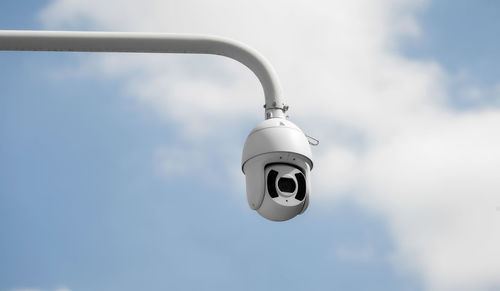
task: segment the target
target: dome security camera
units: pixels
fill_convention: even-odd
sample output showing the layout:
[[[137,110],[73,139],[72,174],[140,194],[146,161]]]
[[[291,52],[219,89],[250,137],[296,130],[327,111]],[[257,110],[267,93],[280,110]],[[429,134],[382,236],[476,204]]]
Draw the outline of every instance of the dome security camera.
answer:
[[[43,51],[102,52],[173,53],[209,54],[229,57],[245,65],[256,75],[262,86],[266,103],[264,104],[266,120],[261,123],[250,133],[245,144],[242,161],[242,169],[246,177],[246,185],[248,202],[251,208],[258,211],[265,218],[276,221],[288,220],[305,211],[309,203],[310,183],[310,172],[313,166],[308,138],[304,134],[296,125],[284,118],[288,107],[284,102],[276,73],[268,61],[261,55],[250,47],[230,39],[213,36],[184,34],[143,33],[121,32],[35,31],[0,31],[0,51]]]
[[[242,169],[246,177],[246,185],[247,197],[250,208],[257,211],[264,218],[274,221],[283,221],[288,220],[305,211],[309,203],[309,194],[311,189],[310,180],[310,172],[313,166],[310,144],[305,134],[293,123],[283,118],[270,118],[259,124],[249,135],[244,146],[242,158]]]

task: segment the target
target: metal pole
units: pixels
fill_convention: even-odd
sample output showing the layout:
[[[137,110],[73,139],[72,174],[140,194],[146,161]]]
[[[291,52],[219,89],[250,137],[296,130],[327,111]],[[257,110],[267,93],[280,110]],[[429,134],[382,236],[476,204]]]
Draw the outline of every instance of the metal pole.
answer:
[[[287,107],[281,95],[281,90],[276,73],[267,60],[261,55],[250,47],[230,39],[215,36],[180,34],[148,33],[116,32],[91,32],[69,31],[13,31],[0,30],[0,50],[9,51],[57,51],[80,52],[121,52],[144,53],[179,53],[220,55],[233,59],[245,65],[256,75],[262,85],[265,97],[265,119],[277,117],[284,118]]]

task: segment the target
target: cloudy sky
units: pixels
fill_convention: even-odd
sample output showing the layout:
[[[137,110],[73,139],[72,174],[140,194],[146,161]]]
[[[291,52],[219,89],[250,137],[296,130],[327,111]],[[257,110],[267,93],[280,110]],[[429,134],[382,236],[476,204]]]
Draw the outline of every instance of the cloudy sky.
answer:
[[[500,290],[500,4],[494,1],[408,0],[312,1],[90,0],[3,0],[0,4],[0,29],[89,30],[200,33],[231,37],[258,49],[276,67],[290,111],[290,119],[322,143],[313,149],[315,163],[311,204],[305,214],[282,224],[265,220],[248,208],[240,162],[242,146],[249,131],[263,119],[263,93],[255,76],[240,63],[218,56],[0,52],[0,290],[72,291],[87,290],[366,290],[485,291]]]

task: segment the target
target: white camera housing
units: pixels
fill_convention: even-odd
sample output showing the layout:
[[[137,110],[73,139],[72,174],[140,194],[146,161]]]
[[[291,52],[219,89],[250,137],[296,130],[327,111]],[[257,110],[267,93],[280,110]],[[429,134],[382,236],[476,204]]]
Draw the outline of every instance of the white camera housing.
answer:
[[[250,208],[257,211],[264,218],[275,221],[285,221],[303,213],[308,207],[311,188],[310,179],[310,172],[313,166],[311,150],[307,137],[294,123],[282,118],[270,118],[259,124],[249,135],[245,143],[242,158],[242,169],[246,177],[246,185],[247,197]]]

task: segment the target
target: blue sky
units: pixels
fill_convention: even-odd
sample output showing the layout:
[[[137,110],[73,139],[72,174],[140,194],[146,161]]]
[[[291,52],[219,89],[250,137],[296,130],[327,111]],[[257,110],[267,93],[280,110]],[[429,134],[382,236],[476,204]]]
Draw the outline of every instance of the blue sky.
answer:
[[[472,75],[476,77],[475,81],[484,84],[490,84],[498,82],[497,76],[499,72],[498,62],[499,54],[499,44],[495,36],[499,33],[498,18],[498,4],[493,1],[480,1],[472,3],[468,1],[432,1],[427,9],[420,14],[422,26],[425,31],[424,41],[419,44],[410,44],[406,49],[410,57],[426,57],[436,59],[444,66],[453,71],[457,71],[465,69]]]
[[[128,56],[103,59],[85,54],[54,53],[0,52],[0,290],[142,290],[146,289],[201,290],[454,290],[449,278],[456,278],[437,267],[435,276],[431,273],[435,249],[424,249],[407,241],[428,233],[409,231],[413,228],[421,231],[414,218],[386,209],[390,203],[364,189],[365,183],[373,183],[384,197],[396,197],[376,173],[357,179],[357,173],[344,173],[338,167],[365,173],[356,167],[372,150],[353,154],[344,147],[365,148],[355,136],[360,132],[379,154],[378,138],[399,134],[386,133],[386,127],[372,129],[356,121],[358,112],[345,107],[345,116],[326,106],[321,112],[305,113],[328,96],[319,94],[310,106],[291,96],[292,120],[323,141],[316,149],[318,174],[309,210],[303,215],[284,223],[268,222],[248,208],[239,163],[242,146],[247,135],[262,117],[260,96],[248,101],[253,105],[238,117],[207,113],[209,106],[195,109],[201,120],[172,121],[173,112],[158,110],[165,102],[136,92],[160,74],[154,66],[145,68],[134,65],[141,57]],[[429,70],[429,77],[447,81],[442,89],[432,84],[424,90],[447,100],[445,112],[472,112],[479,121],[484,111],[497,112],[499,95],[493,93],[498,83],[500,42],[497,37],[500,28],[499,5],[492,1],[431,1],[410,12],[420,30],[418,35],[397,36],[397,48],[383,48],[412,64],[418,64],[411,71]],[[0,29],[76,29],[117,30],[120,20],[106,22],[79,4],[59,19],[50,16],[68,1],[6,1],[0,3]],[[184,82],[193,76],[201,83],[215,79],[222,88],[233,81],[225,76],[236,70],[237,77],[249,77],[232,63],[213,58],[186,57],[159,59],[171,68],[188,64],[187,72],[179,76],[169,72],[173,81]],[[465,290],[497,290],[495,262],[483,268],[483,258],[474,262],[485,274],[465,275]],[[285,61],[248,32],[229,36],[255,43],[283,73],[285,89],[293,87]],[[429,127],[444,128],[444,140],[456,130],[463,139],[461,125],[478,124],[467,119],[447,128],[431,113]],[[350,185],[336,184],[330,188],[327,182],[335,180],[337,170]],[[476,98],[464,98],[460,92],[471,88],[479,92]],[[498,184],[491,184],[486,180],[484,193],[498,193]],[[147,30],[139,23],[131,22],[124,30]],[[334,168],[329,168],[329,157],[345,158]],[[375,155],[365,163],[368,173],[380,156]],[[170,84],[164,94],[186,94]],[[492,138],[483,143],[496,145],[498,133],[490,130]],[[433,207],[423,209],[403,208],[421,215]],[[426,124],[418,134],[433,136]],[[443,237],[443,242],[458,235],[468,235],[466,227],[464,232]],[[452,214],[438,218],[461,223]],[[388,108],[382,115],[398,115],[398,111]],[[219,127],[227,120],[232,121],[224,133]],[[246,108],[247,101],[234,101],[239,108]],[[89,73],[88,69],[103,69],[106,73]],[[435,185],[430,179],[422,178],[422,184]],[[474,168],[476,159],[463,158]],[[411,223],[402,230],[398,220]],[[172,173],[171,166],[182,169],[179,174]],[[322,122],[317,127],[311,120],[311,116]],[[295,59],[291,70],[302,64]],[[444,159],[455,157],[435,152]],[[401,206],[413,201],[402,198]],[[499,226],[497,217],[489,226]],[[403,193],[394,182],[395,193]],[[67,19],[85,14],[73,22]],[[444,216],[448,213],[441,208],[437,211]],[[213,32],[222,34],[214,24]],[[392,147],[397,154],[399,142]],[[415,261],[414,254],[425,259]],[[456,181],[457,187],[468,188]],[[425,86],[415,82],[415,88]],[[170,163],[166,171],[163,162]]]

